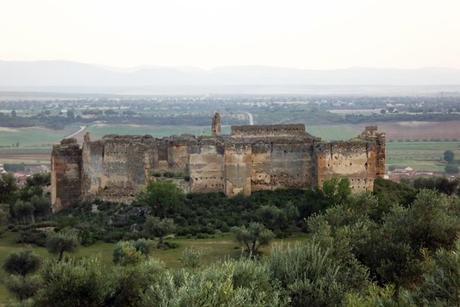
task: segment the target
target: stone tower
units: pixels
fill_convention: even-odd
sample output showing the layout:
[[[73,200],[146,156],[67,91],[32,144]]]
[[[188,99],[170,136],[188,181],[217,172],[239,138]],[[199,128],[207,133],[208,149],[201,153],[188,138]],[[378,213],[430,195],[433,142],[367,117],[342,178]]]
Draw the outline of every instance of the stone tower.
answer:
[[[221,117],[219,113],[217,112],[216,112],[213,117],[212,122],[212,135],[215,136],[219,136],[221,133]]]
[[[51,158],[51,193],[52,211],[56,212],[71,206],[80,200],[81,192],[81,177],[82,151],[75,138],[63,139],[60,144],[53,146]]]

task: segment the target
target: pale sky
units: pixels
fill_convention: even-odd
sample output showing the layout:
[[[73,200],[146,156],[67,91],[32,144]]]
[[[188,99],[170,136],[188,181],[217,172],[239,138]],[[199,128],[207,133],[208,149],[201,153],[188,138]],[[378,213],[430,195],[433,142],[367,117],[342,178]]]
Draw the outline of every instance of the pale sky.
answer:
[[[263,65],[318,69],[329,69],[353,67],[413,68],[426,67],[439,67],[460,68],[460,0],[237,0],[23,0],[0,0],[0,60],[67,60],[121,67],[129,67],[142,65],[187,66],[207,68],[232,65]]]

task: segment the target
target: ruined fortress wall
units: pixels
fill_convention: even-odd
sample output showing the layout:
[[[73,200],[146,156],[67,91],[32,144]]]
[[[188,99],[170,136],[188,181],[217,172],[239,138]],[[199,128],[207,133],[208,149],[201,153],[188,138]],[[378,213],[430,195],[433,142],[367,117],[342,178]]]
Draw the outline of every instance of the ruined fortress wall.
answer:
[[[252,145],[252,159],[251,182],[251,191],[268,190],[272,190],[280,188],[300,188],[311,187],[312,183],[312,145],[308,143],[298,141],[289,143],[283,142],[269,142],[265,143],[261,142]]]
[[[375,178],[376,178],[376,165],[375,161],[377,152],[374,145],[364,141],[358,140],[356,141],[327,143],[319,144],[315,147],[316,157],[316,169],[317,173],[316,184],[320,189],[325,181],[335,177],[347,177],[350,181],[350,186],[353,192],[372,191]]]
[[[386,153],[386,138],[385,133],[377,133],[375,144],[376,144],[376,176],[381,178],[385,175],[386,167],[385,169]]]
[[[94,142],[84,142],[82,150],[82,196],[86,197],[87,196],[95,195],[99,194],[102,189],[107,185],[107,176],[104,175],[104,163],[103,159],[104,155],[104,144],[102,140]]]
[[[232,197],[238,194],[249,195],[255,191],[285,188],[322,188],[324,182],[335,177],[348,177],[353,192],[372,191],[375,179],[385,174],[385,134],[377,132],[377,127],[369,127],[358,137],[350,141],[325,143],[307,134],[304,125],[274,125],[272,126],[250,126],[232,127],[232,135],[205,137],[183,136],[158,139],[150,136],[106,136],[101,140],[91,141],[89,135],[85,136],[85,141],[81,150],[75,139],[63,140],[60,145],[53,146],[52,161],[52,203],[55,211],[72,205],[80,200],[91,200],[97,198],[108,201],[129,203],[148,182],[156,180],[166,180],[173,181],[185,192],[205,193],[210,192],[224,192],[227,196]]]
[[[224,152],[222,144],[215,143],[213,144],[207,144],[193,145],[190,149],[189,162],[190,190],[195,193],[218,192],[224,192]]]
[[[167,160],[168,170],[174,173],[186,175],[188,173],[189,151],[190,142],[186,140],[179,140],[177,141],[169,141],[167,148]]]
[[[58,211],[71,206],[80,200],[81,172],[82,155],[81,150],[75,139],[64,139],[60,145],[53,145],[51,161],[51,183],[52,187],[51,192],[51,200],[54,212]]]
[[[242,194],[247,196],[251,194],[251,179],[252,157],[252,148],[251,144],[230,142],[225,145],[224,166],[225,194],[230,197]]]
[[[131,177],[138,177],[133,174],[139,170],[135,167],[139,164],[139,157],[133,157],[133,151],[135,151],[139,145],[131,146],[130,142],[126,142],[121,140],[122,141],[106,141],[104,147],[104,155],[103,159],[104,171],[107,181],[105,185],[106,187],[110,186],[111,187],[129,192],[134,192],[135,186],[135,182],[130,181]]]
[[[97,197],[109,201],[130,201],[145,185],[147,180],[152,154],[153,142],[153,138],[140,139],[142,138],[117,137],[119,138],[105,138],[102,140],[84,143],[82,153],[82,195],[84,199],[91,199]]]

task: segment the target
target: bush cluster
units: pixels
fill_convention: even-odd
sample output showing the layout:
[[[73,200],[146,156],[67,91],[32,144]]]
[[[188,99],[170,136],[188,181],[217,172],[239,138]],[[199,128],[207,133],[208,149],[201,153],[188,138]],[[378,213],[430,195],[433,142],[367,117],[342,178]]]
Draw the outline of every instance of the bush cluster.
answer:
[[[327,208],[310,213],[303,227],[310,234],[301,243],[272,245],[271,252],[261,256],[256,247],[269,243],[274,233],[266,227],[277,227],[284,221],[283,214],[295,220],[302,216],[301,203],[293,202],[283,207],[269,200],[285,198],[292,192],[304,200],[310,192],[290,191],[256,194],[250,198],[237,198],[228,201],[254,215],[254,220],[243,220],[235,230],[235,238],[247,249],[249,257],[227,260],[205,266],[201,261],[201,251],[186,249],[180,259],[183,265],[182,269],[167,269],[159,262],[148,256],[152,242],[141,240],[124,241],[117,244],[114,251],[114,266],[105,266],[95,257],[76,259],[66,257],[47,261],[37,275],[22,277],[21,273],[9,278],[10,291],[24,294],[19,299],[28,299],[34,306],[458,306],[460,302],[460,242],[457,235],[460,231],[460,199],[431,189],[418,189],[410,185],[377,180],[376,192],[351,195],[340,181],[330,181],[325,193],[317,194],[319,199],[330,204]],[[172,207],[164,208],[162,216],[153,215],[154,207],[149,211],[141,210],[149,222],[149,230],[140,228],[139,232],[161,238],[171,231],[173,223],[168,214],[180,212],[191,197],[176,196],[167,199],[180,199],[184,204],[170,203]],[[19,263],[30,263],[31,268],[36,266],[29,255],[21,255]],[[11,272],[17,272],[16,267],[30,267],[22,265],[9,266]],[[49,246],[49,250],[59,255],[60,251]],[[249,204],[257,204],[261,204],[250,211]],[[60,242],[70,239],[62,235]],[[55,247],[70,245],[58,243]],[[259,217],[266,223],[256,222]],[[54,242],[59,233],[52,236]],[[210,194],[217,198],[221,195]]]

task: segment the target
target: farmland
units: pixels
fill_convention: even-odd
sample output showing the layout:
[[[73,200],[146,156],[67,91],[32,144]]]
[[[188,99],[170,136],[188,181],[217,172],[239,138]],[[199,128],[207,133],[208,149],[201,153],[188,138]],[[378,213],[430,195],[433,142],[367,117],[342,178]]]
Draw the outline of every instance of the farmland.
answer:
[[[47,149],[51,148],[52,144],[59,142],[59,140],[79,129],[77,125],[73,125],[60,130],[56,130],[39,127],[21,128],[0,128],[0,149],[9,148],[32,149]]]
[[[460,141],[455,142],[391,142],[387,144],[387,166],[405,167],[409,166],[416,170],[421,171],[444,172],[445,163],[441,161],[441,159],[445,150],[452,150],[455,154],[456,157],[460,157]]]

